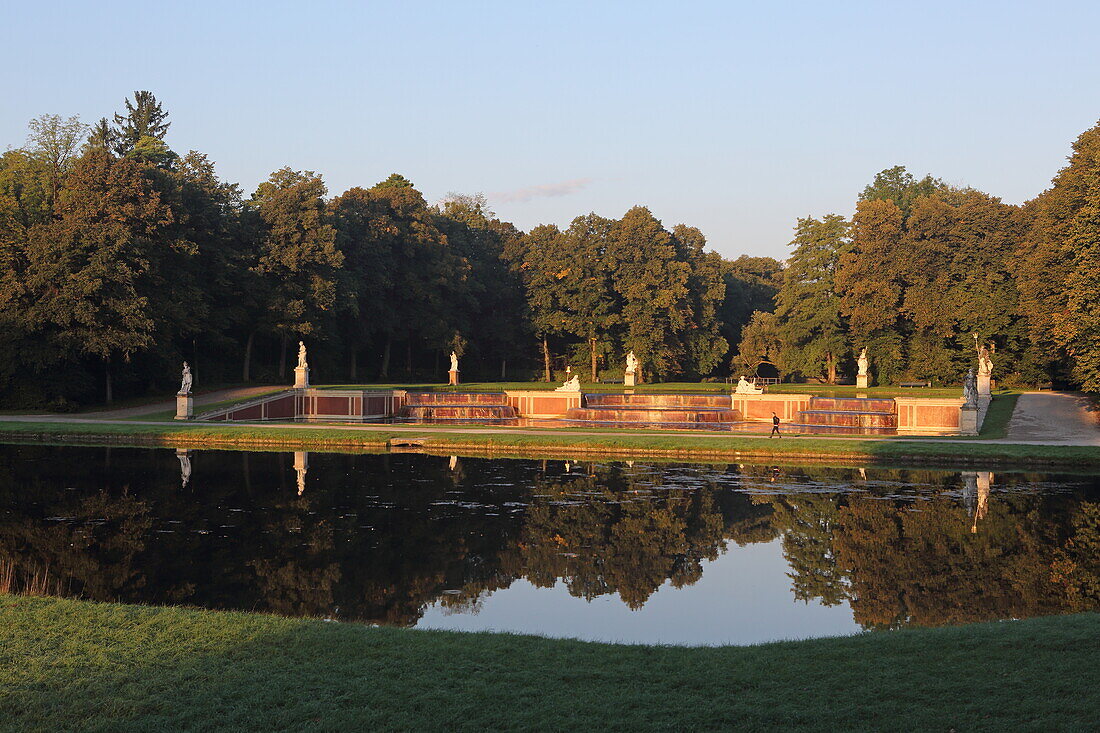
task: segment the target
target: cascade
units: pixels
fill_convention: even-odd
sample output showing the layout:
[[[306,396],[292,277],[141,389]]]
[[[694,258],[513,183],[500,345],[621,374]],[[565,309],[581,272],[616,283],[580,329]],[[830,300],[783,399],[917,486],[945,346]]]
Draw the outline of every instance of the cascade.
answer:
[[[699,394],[585,394],[584,407],[568,408],[564,420],[577,422],[620,423],[636,426],[644,424],[674,427],[679,426],[711,426],[718,427],[741,421],[741,413],[731,408],[731,399],[729,395]]]
[[[516,410],[509,404],[507,395],[503,393],[451,392],[407,392],[406,403],[399,414],[400,418],[422,422],[451,421],[468,421],[501,423],[517,420]]]
[[[792,425],[807,432],[824,433],[895,434],[897,426],[897,410],[895,402],[892,398],[849,398],[815,397],[810,398],[808,409],[800,411]]]

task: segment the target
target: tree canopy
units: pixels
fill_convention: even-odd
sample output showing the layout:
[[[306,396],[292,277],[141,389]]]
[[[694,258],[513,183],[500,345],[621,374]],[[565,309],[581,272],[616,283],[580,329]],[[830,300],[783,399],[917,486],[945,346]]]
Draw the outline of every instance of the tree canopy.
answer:
[[[1055,381],[1100,390],[1100,126],[1084,132],[1049,190],[1021,206],[929,176],[918,179],[900,165],[882,171],[859,193],[851,220],[834,213],[797,220],[787,262],[747,255],[731,260],[709,250],[704,232],[684,222],[668,226],[644,206],[634,206],[616,218],[588,212],[562,228],[548,223],[524,232],[497,217],[483,196],[456,194],[430,205],[412,181],[396,172],[380,181],[330,196],[321,174],[281,166],[249,196],[218,176],[213,162],[198,151],[179,154],[169,145],[169,113],[151,92],[137,90],[118,114],[102,116],[90,129],[74,116],[43,114],[30,122],[26,145],[0,154],[0,323],[12,347],[0,355],[0,404],[61,408],[111,397],[121,387],[128,395],[168,390],[185,358],[203,384],[285,379],[289,342],[307,338],[316,380],[438,379],[451,349],[460,354],[465,378],[560,379],[566,366],[592,380],[621,380],[626,353],[636,353],[644,380],[721,379],[769,362],[786,378],[836,381],[851,377],[855,354],[867,346],[878,382],[916,379],[956,385],[974,361],[977,342],[996,348],[999,379],[1024,383]]]

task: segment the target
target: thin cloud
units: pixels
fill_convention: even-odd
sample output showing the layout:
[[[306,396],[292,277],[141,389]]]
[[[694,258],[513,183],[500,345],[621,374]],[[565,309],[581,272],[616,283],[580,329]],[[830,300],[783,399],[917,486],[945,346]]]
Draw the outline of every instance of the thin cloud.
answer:
[[[594,179],[588,178],[580,178],[562,182],[531,186],[504,192],[491,193],[490,198],[500,202],[526,202],[536,198],[557,197],[568,195],[583,189]]]

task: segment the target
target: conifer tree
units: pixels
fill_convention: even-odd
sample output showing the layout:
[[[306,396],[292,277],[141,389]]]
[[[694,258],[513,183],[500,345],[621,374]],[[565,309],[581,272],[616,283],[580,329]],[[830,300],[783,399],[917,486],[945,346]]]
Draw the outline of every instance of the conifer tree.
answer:
[[[782,340],[785,345],[784,360],[788,368],[809,377],[823,377],[831,384],[836,382],[838,365],[848,350],[845,321],[841,314],[841,297],[837,290],[835,275],[839,260],[849,245],[848,234],[849,224],[841,215],[829,214],[821,219],[809,218],[799,219],[791,246],[795,247],[783,273],[783,281],[776,298],[776,315]]]
[[[168,114],[150,91],[135,91],[133,103],[128,97],[125,101],[126,114],[115,113],[114,118],[116,129],[115,151],[122,156],[129,152],[145,137],[163,140],[171,124],[167,119]]]

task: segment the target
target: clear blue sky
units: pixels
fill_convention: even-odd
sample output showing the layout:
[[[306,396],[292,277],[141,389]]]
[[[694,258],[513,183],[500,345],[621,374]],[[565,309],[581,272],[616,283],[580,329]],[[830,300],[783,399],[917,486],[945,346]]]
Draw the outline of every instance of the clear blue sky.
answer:
[[[332,195],[401,172],[434,202],[450,191],[487,193],[497,213],[525,229],[544,221],[562,224],[587,211],[617,217],[633,204],[646,204],[668,227],[681,222],[701,227],[713,248],[730,257],[744,253],[784,257],[795,218],[832,212],[850,214],[856,194],[877,171],[896,164],[982,189],[1015,204],[1038,194],[1063,164],[1073,139],[1100,118],[1100,4],[1091,2],[524,2],[241,2],[131,3],[106,1],[8,5],[0,23],[0,72],[5,102],[0,108],[0,146],[21,146],[29,119],[44,113],[79,114],[87,123],[116,111],[135,89],[151,89],[170,112],[169,144],[177,151],[200,150],[216,161],[220,175],[250,191],[272,171],[285,165],[322,172]]]

